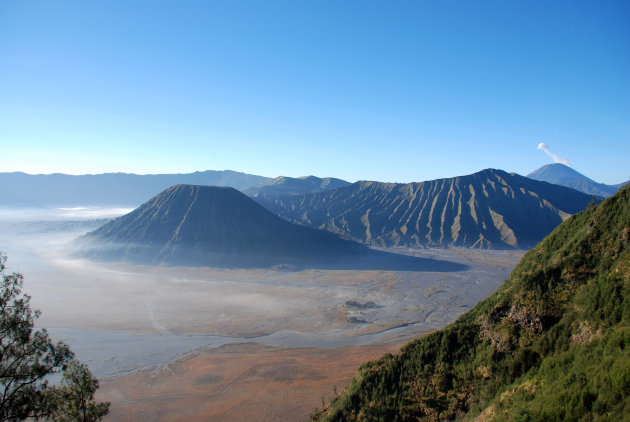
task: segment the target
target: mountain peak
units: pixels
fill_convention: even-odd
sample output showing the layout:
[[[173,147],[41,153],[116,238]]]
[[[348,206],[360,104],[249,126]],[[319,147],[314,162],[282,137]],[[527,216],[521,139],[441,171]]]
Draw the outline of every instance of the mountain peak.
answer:
[[[612,195],[617,191],[620,186],[613,186],[599,183],[589,178],[572,168],[560,163],[553,163],[541,167],[527,175],[528,178],[564,186],[572,188],[588,194],[597,195],[603,197],[607,197]]]
[[[380,246],[449,246],[507,248],[528,248],[535,244],[569,216],[586,208],[590,201],[599,199],[565,187],[539,182],[498,169],[485,169],[473,174],[424,182],[403,184],[362,181],[334,190],[281,198],[267,205],[269,209],[286,218],[343,235],[363,242]]]
[[[357,253],[360,248],[357,244],[342,239],[331,233],[293,224],[271,213],[241,192],[229,187],[189,185],[180,184],[170,187],[130,213],[115,220],[81,238],[87,249],[86,256],[108,260],[125,260],[150,264],[236,266],[266,266],[284,263],[300,263],[314,261],[334,261],[341,257]]]
[[[561,163],[551,163],[553,164],[548,164],[541,167],[526,176],[538,180],[537,178],[544,177],[551,177],[559,179],[563,178],[570,179],[580,179],[589,181],[593,183],[598,183],[585,176],[572,168]]]

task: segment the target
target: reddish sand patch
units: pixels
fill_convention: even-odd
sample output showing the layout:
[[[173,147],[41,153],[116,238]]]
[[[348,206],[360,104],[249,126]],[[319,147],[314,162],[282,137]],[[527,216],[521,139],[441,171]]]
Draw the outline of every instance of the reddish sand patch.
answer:
[[[140,371],[131,375],[103,380],[98,395],[98,399],[112,401],[112,407],[107,420],[126,421],[280,421],[306,420],[311,412],[322,404],[322,398],[327,399],[332,395],[335,387],[340,390],[347,386],[361,363],[398,350],[402,344],[326,349],[287,349],[270,347],[253,343],[227,345],[207,352],[193,354],[177,360],[160,369]]]

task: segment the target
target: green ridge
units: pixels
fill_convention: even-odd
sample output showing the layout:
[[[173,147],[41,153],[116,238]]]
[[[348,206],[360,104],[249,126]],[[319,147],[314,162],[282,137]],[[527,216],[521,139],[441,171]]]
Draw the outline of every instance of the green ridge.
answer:
[[[630,206],[630,187],[625,187],[614,196],[564,222],[525,256],[499,290],[446,328],[406,345],[397,355],[388,355],[363,365],[349,387],[331,400],[327,406],[314,412],[311,419],[323,421],[364,420],[395,421],[426,420],[526,421],[583,420],[621,421],[630,419]]]

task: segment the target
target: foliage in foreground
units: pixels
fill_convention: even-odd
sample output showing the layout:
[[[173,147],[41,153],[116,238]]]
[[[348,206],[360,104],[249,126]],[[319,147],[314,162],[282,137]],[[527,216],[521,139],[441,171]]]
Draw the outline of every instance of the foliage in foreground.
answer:
[[[73,359],[74,354],[64,342],[52,342],[45,329],[34,330],[34,323],[41,313],[37,310],[32,311],[30,307],[30,296],[22,293],[23,281],[22,274],[14,274],[4,275],[6,256],[0,253],[0,273],[2,280],[0,287],[0,421],[16,421],[31,418],[40,418],[67,421],[99,421],[108,411],[109,403],[95,403],[92,397],[99,384],[87,368]],[[61,387],[49,387],[47,377],[63,370],[63,380]]]
[[[393,421],[428,420],[540,421],[557,420],[630,420],[630,198],[630,187],[626,187],[603,203],[567,220],[522,259],[507,282],[494,294],[446,328],[407,345],[397,355],[388,355],[363,365],[349,387],[322,409],[314,411],[311,419],[321,421],[364,420]]]
[[[73,360],[64,371],[60,387],[52,387],[47,394],[54,408],[54,420],[60,422],[83,421],[95,421],[99,420],[108,413],[110,402],[98,403],[94,401],[94,395],[98,387],[98,381],[89,370],[87,366],[75,360]]]

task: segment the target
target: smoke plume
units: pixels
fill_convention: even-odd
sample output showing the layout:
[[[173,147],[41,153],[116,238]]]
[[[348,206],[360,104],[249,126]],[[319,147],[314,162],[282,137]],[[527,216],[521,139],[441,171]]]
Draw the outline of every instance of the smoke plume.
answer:
[[[554,162],[563,164],[567,166],[571,167],[571,165],[567,158],[561,158],[555,154],[551,152],[546,144],[541,142],[536,149],[540,149],[544,150],[547,155],[551,157],[554,161]]]

